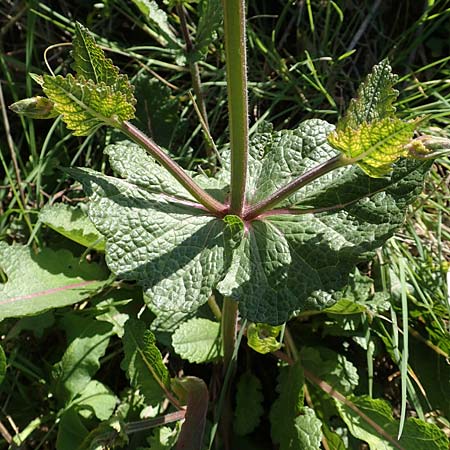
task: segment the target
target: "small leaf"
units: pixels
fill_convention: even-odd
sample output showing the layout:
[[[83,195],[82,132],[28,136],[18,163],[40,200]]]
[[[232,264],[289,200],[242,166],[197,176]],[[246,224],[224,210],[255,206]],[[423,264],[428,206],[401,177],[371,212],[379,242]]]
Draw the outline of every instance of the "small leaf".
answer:
[[[270,413],[271,431],[272,438],[274,442],[280,444],[282,448],[288,448],[295,437],[297,433],[295,429],[295,418],[302,413],[304,398],[304,375],[300,363],[296,362],[294,365],[280,368],[280,373],[278,379],[277,391],[279,395],[278,399],[273,403]]]
[[[68,346],[60,362],[55,365],[53,373],[54,383],[54,390],[58,398],[69,401],[85,389],[97,371],[100,367],[100,358],[105,354],[112,332],[112,326],[106,322],[102,322],[91,319],[83,319],[84,326],[82,330],[72,342]]]
[[[364,123],[369,123],[393,116],[395,112],[395,108],[393,104],[396,100],[398,95],[398,91],[392,88],[399,78],[394,74],[392,74],[392,70],[387,59],[386,59],[373,67],[372,72],[360,86],[358,90],[357,98],[352,100],[346,114],[345,118],[338,123],[338,130],[349,128],[357,128]]]
[[[148,450],[173,450],[177,442],[180,431],[180,427],[171,428],[166,426],[164,427],[159,427],[153,431],[152,435],[148,440],[150,447]]]
[[[100,251],[104,251],[104,242],[103,237],[95,228],[82,208],[78,206],[74,207],[61,203],[52,205],[46,204],[39,213],[39,220],[62,235],[86,247]]]
[[[162,386],[159,383],[169,384],[169,376],[167,370],[163,364],[161,355],[149,336],[146,325],[142,322],[134,319],[129,319],[125,325],[125,331],[122,341],[125,355],[120,367],[126,372],[132,386],[140,390],[146,399],[148,404],[155,404],[162,400],[163,396]],[[155,377],[158,374],[161,378],[157,381]],[[146,339],[149,345],[149,349],[146,345]]]
[[[294,435],[291,442],[280,447],[280,450],[295,450],[299,449],[306,450],[318,450],[321,446],[322,432],[321,428],[323,423],[317,418],[314,410],[306,406],[302,410],[301,414],[294,419]]]
[[[70,73],[65,77],[44,75],[43,91],[54,104],[55,109],[62,117],[68,128],[74,131],[75,136],[86,136],[90,134],[102,125],[118,126],[120,122],[133,118],[135,110],[133,105],[124,93],[117,91],[103,82],[96,84],[91,80],[87,80],[81,76],[76,79]]]
[[[262,388],[260,380],[254,375],[251,372],[247,371],[239,379],[237,384],[236,401],[236,405],[234,415],[234,421],[233,426],[235,434],[242,436],[249,434],[259,425],[261,417],[264,411],[262,404],[263,400]]]
[[[92,416],[92,412],[100,420],[106,420],[110,418],[118,402],[118,399],[110,389],[102,383],[96,380],[91,380],[80,392],[79,396],[75,397],[71,403],[71,406],[76,406],[78,411],[83,417],[88,418]]]
[[[424,422],[418,419],[413,418],[407,419],[404,426],[402,437],[397,441],[399,422],[393,418],[391,409],[385,400],[378,399],[373,399],[367,396],[351,396],[348,399],[390,436],[390,440],[383,436],[353,410],[347,406],[342,404],[337,404],[340,415],[347,425],[352,435],[357,438],[367,442],[371,450],[396,450],[400,448],[404,450],[448,450],[449,441],[445,434],[436,425]]]
[[[78,448],[82,443],[84,438],[88,435],[88,431],[81,421],[81,419],[75,408],[70,408],[61,415],[59,423],[56,444],[56,450],[73,450]]]
[[[329,143],[334,147],[339,150],[348,158],[355,161],[369,176],[377,178],[382,177],[391,172],[392,166],[400,157],[409,155],[405,147],[411,140],[413,133],[417,126],[417,121],[408,122],[404,122],[399,119],[388,118],[368,123],[364,123],[356,129],[350,128],[341,129],[330,134],[328,138]]]
[[[192,363],[201,363],[211,361],[221,356],[220,324],[203,318],[195,318],[182,323],[172,336],[172,344],[175,350],[182,358],[187,360]]]
[[[44,248],[37,256],[30,248],[16,244],[9,247],[5,242],[0,242],[0,266],[7,275],[8,281],[4,284],[0,284],[0,320],[9,317],[17,317],[37,314],[50,309],[70,305],[90,297],[107,284],[108,273],[105,268],[95,263],[81,262],[66,250],[53,251],[49,248]]]
[[[126,432],[124,423],[116,418],[112,418],[111,420],[100,423],[98,427],[94,428],[85,438],[76,450],[108,450],[111,448],[126,448],[129,442],[128,436]]]
[[[265,354],[276,351],[282,347],[282,343],[277,340],[277,338],[282,330],[283,326],[272,326],[265,324],[259,323],[257,324],[251,323],[247,329],[247,341],[249,346],[258,353]]]
[[[204,431],[206,423],[206,415],[208,408],[209,395],[207,387],[204,381],[196,377],[190,376],[179,379],[175,379],[172,386],[174,391],[178,396],[184,405],[186,403],[186,413],[177,442],[175,450],[197,450],[202,448]]]
[[[20,100],[10,105],[9,108],[14,112],[21,115],[34,119],[49,119],[57,117],[59,114],[54,108],[54,103],[46,97],[38,96],[34,97]]]
[[[128,102],[134,105],[136,101],[133,95],[133,88],[129,81],[127,76],[123,74],[119,74],[119,69],[113,64],[112,60],[106,57],[104,52],[96,43],[89,31],[78,22],[75,23],[75,36],[72,43],[73,48],[72,53],[74,60],[72,67],[76,72],[78,77],[81,77],[87,80],[91,80],[97,85],[103,83],[108,86],[111,86],[114,92],[119,92],[125,95]]]

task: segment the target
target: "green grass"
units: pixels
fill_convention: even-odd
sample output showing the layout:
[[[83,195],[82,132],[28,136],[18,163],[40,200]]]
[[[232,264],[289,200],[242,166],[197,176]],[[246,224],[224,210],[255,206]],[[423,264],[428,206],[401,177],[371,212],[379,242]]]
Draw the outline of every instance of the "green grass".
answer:
[[[71,41],[74,19],[86,24],[98,38],[98,42],[110,49],[109,56],[133,78],[139,73],[150,73],[166,91],[165,103],[170,99],[173,110],[157,110],[154,114],[176,115],[168,141],[172,153],[181,165],[189,169],[200,166],[208,172],[211,155],[190,95],[192,84],[190,70],[174,57],[172,50],[160,44],[137,10],[124,0],[43,2],[35,0],[16,2],[8,0],[0,4],[0,105],[2,112],[0,119],[0,239],[32,245],[36,249],[48,245],[61,245],[60,239],[38,223],[38,212],[44,205],[55,202],[76,203],[84,200],[84,193],[64,175],[62,167],[83,166],[110,171],[102,152],[104,145],[117,137],[109,131],[102,131],[86,138],[72,137],[61,121],[28,121],[13,115],[5,109],[12,102],[39,92],[39,88],[26,74],[46,72],[42,54],[49,45]],[[450,137],[450,44],[448,38],[450,3],[444,0],[388,2],[326,1],[249,1],[248,26],[249,105],[251,132],[263,121],[272,121],[277,129],[294,126],[304,119],[316,117],[336,122],[361,80],[374,64],[386,57],[390,58],[395,72],[401,74],[399,111],[407,117],[427,116],[422,132]],[[404,227],[382,252],[379,259],[364,270],[376,279],[385,278],[377,287],[389,292],[393,314],[374,318],[372,335],[378,346],[383,341],[391,360],[400,363],[404,332],[408,334],[411,347],[422,345],[435,357],[450,357],[450,307],[446,279],[450,258],[449,181],[450,165],[447,159],[436,161],[421,197],[412,207]],[[4,441],[29,424],[37,429],[27,439],[28,448],[53,449],[56,433],[54,412],[58,406],[49,394],[51,365],[59,360],[64,344],[63,330],[50,327],[62,317],[57,312],[54,319],[0,323],[2,344],[8,354],[8,374],[0,390],[0,419]],[[207,58],[199,64],[211,135],[218,148],[228,142],[225,74],[223,60],[223,42],[214,40]],[[409,398],[408,412],[422,416],[424,411],[434,411],[434,395],[426,396],[429,383],[419,384],[416,375],[425,379],[431,375],[420,370],[420,357],[427,353],[412,352],[409,368],[403,366],[402,377]],[[54,73],[66,72],[70,60],[69,48],[62,46],[51,49],[46,55]],[[375,389],[381,395],[393,391],[399,417],[406,397],[394,380],[388,389],[369,365],[367,376],[377,377]],[[426,416],[448,431],[450,418],[435,412]],[[103,377],[118,389],[124,388],[111,374],[102,373]],[[170,14],[173,28],[179,31],[179,18],[174,9]],[[189,20],[197,22],[195,7],[188,6]],[[402,313],[406,299],[409,305],[407,323]],[[321,337],[312,327],[312,339]],[[359,358],[366,356],[360,350],[355,350]],[[364,358],[361,367],[368,367]],[[399,369],[395,366],[389,376]]]

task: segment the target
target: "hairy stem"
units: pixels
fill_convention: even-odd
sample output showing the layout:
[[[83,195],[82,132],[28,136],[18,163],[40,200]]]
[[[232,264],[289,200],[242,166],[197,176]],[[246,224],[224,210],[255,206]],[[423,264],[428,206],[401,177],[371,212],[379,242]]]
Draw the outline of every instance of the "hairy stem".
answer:
[[[225,296],[223,300],[222,317],[222,342],[224,354],[224,373],[226,372],[231,361],[236,341],[238,305],[237,302],[228,297]]]
[[[296,191],[302,187],[310,183],[316,179],[332,171],[349,164],[345,159],[338,155],[304,173],[260,202],[248,209],[245,213],[244,220],[252,220],[264,212],[269,210],[290,196]]]
[[[195,181],[174,161],[151,139],[129,122],[123,122],[118,127],[125,135],[142,147],[166,169],[170,172],[193,197],[213,214],[221,217],[225,215],[227,210],[226,206],[215,199],[197,185]]]
[[[245,192],[247,172],[248,144],[248,111],[247,88],[247,73],[245,19],[245,0],[223,0],[226,61],[229,117],[231,156],[231,199],[230,210],[233,214],[241,216],[245,206]]]

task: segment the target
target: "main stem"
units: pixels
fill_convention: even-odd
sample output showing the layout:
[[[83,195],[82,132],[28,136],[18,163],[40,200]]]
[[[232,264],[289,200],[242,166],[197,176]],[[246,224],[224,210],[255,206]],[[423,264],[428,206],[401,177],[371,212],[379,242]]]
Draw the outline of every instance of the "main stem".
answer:
[[[226,214],[227,209],[226,205],[222,204],[197,185],[195,181],[174,161],[151,139],[144,133],[129,122],[124,122],[120,124],[119,129],[132,140],[142,147],[166,169],[171,173],[194,198],[208,210],[212,213],[218,216],[222,216]]]
[[[241,217],[245,206],[245,194],[247,171],[248,145],[248,114],[247,81],[246,43],[245,20],[245,0],[223,0],[227,82],[231,154],[231,191],[230,212]]]

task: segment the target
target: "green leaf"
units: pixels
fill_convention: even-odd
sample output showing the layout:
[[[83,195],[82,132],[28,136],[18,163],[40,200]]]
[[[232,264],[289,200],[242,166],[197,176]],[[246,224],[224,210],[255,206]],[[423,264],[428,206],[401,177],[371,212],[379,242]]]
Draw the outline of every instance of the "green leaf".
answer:
[[[135,110],[133,104],[129,102],[127,95],[102,82],[96,84],[91,80],[87,80],[81,76],[76,79],[70,73],[65,77],[44,75],[44,81],[43,90],[50,100],[54,102],[54,108],[59,113],[69,129],[74,131],[75,136],[87,136],[103,125],[118,126],[120,122],[133,119]]]
[[[187,360],[192,363],[204,363],[219,358],[222,354],[220,335],[220,324],[203,318],[194,318],[181,324],[172,337],[172,344],[176,353],[178,353],[182,358]]]
[[[217,37],[217,33],[222,25],[223,17],[223,8],[220,0],[201,0],[199,4],[199,19],[195,39],[194,48],[195,50],[193,55],[191,55],[191,61],[195,62],[202,59],[207,54],[209,46]]]
[[[417,126],[417,121],[405,122],[395,118],[387,118],[369,123],[362,123],[357,129],[347,128],[336,131],[330,134],[328,140],[331,145],[339,150],[348,158],[355,161],[365,173],[372,177],[382,177],[389,173],[392,169],[392,164],[398,160],[401,156],[408,156],[408,151],[404,148],[412,139],[413,133]]]
[[[0,284],[0,320],[9,317],[17,317],[37,314],[53,308],[70,305],[90,297],[107,284],[108,272],[98,264],[81,261],[66,250],[54,251],[46,247],[37,255],[28,247],[17,245],[8,246],[5,242],[0,242],[0,266],[9,279],[5,284]]]
[[[272,326],[265,324],[260,323],[256,324],[253,323],[248,326],[247,333],[247,340],[249,347],[261,354],[266,354],[280,349],[282,344],[277,339],[282,329],[282,326]]]
[[[146,73],[140,73],[132,80],[135,87],[135,96],[140,99],[136,106],[136,121],[139,129],[143,130],[157,143],[161,146],[169,149],[175,137],[178,136],[186,130],[187,122],[181,115],[180,107],[181,105],[180,99],[174,95],[169,87],[161,81]]]
[[[82,444],[83,440],[88,434],[88,430],[83,424],[75,408],[70,408],[62,413],[59,423],[56,444],[56,450],[73,450],[78,448]]]
[[[155,31],[154,37],[157,39],[160,44],[165,46],[167,45],[172,48],[181,50],[182,46],[181,42],[178,40],[169,23],[168,16],[166,12],[159,8],[158,3],[153,0],[131,0],[138,8],[151,28]]]
[[[236,405],[234,415],[233,429],[236,434],[242,436],[252,433],[257,426],[259,425],[261,417],[264,411],[262,404],[263,400],[262,387],[260,380],[248,370],[239,379],[237,384],[236,399]]]
[[[122,141],[115,144],[109,145],[105,148],[105,153],[108,155],[111,166],[116,173],[131,183],[136,185],[152,193],[160,193],[175,197],[176,199],[194,201],[196,201],[190,194],[168,171],[164,169],[152,158],[148,154],[142,147],[130,141]]]
[[[169,385],[169,375],[167,369],[164,364],[160,353],[155,344],[153,334],[149,331],[143,322],[133,319],[129,319],[125,325],[125,332],[122,341],[125,355],[120,367],[126,372],[132,386],[139,389],[146,399],[149,404],[154,404],[159,402],[163,396],[163,392],[160,384],[167,386]]]
[[[54,103],[46,97],[36,96],[34,97],[20,100],[14,103],[9,106],[10,109],[17,114],[34,119],[49,119],[57,117],[59,114],[54,108]]]
[[[46,204],[39,213],[39,220],[62,235],[86,247],[92,248],[99,251],[104,251],[104,243],[102,235],[99,234],[88,217],[87,214],[80,206],[72,207],[65,204],[60,203],[52,205]]]
[[[360,86],[357,94],[357,98],[352,100],[346,113],[345,118],[340,121],[338,125],[339,130],[347,128],[357,128],[364,123],[369,123],[393,116],[395,112],[395,108],[393,104],[396,100],[399,92],[393,88],[398,78],[394,73],[393,75],[387,58],[373,67],[372,72]]]
[[[92,416],[92,412],[100,420],[106,420],[110,418],[118,402],[118,399],[110,389],[102,383],[96,380],[91,380],[80,392],[78,396],[73,399],[70,406],[76,406],[78,411],[83,417],[88,418]]]
[[[391,409],[387,403],[380,399],[373,399],[367,396],[351,396],[348,399],[390,436],[390,441],[379,434],[378,430],[376,430],[350,408],[342,404],[337,405],[341,416],[347,425],[352,435],[368,443],[371,450],[395,450],[399,448],[406,450],[448,450],[449,441],[445,434],[436,425],[424,422],[418,419],[412,418],[406,420],[404,427],[402,436],[395,446],[393,442],[397,443],[397,438],[399,422],[393,418]]]
[[[359,378],[357,370],[353,363],[344,356],[324,347],[303,347],[301,351],[301,360],[304,368],[315,374],[318,377],[325,381],[343,394],[350,394],[358,386]]]
[[[53,373],[54,383],[54,391],[59,399],[70,401],[87,387],[92,378],[100,367],[100,358],[104,356],[112,333],[112,327],[109,323],[88,319],[83,319],[84,326],[75,339],[68,346],[60,362],[55,365]]]
[[[182,202],[164,195],[151,193],[129,182],[86,170],[77,169],[69,172],[83,183],[86,191],[91,198],[89,206],[89,216],[98,230],[106,236],[106,261],[110,269],[123,279],[136,280],[144,287],[146,296],[156,308],[162,311],[193,311],[208,300],[213,288],[222,276],[224,265],[224,222],[210,215],[204,215],[201,210],[187,206]]]
[[[112,418],[111,420],[100,423],[98,427],[94,428],[85,438],[77,449],[78,450],[109,450],[109,448],[126,448],[125,446],[129,444],[128,436],[125,430],[125,424],[116,418]]]
[[[75,35],[72,44],[73,48],[72,53],[74,60],[72,67],[76,72],[78,77],[87,80],[92,80],[95,84],[99,85],[103,83],[112,88],[114,92],[119,92],[125,95],[128,102],[134,105],[136,101],[133,95],[133,88],[129,81],[127,76],[123,74],[119,74],[119,69],[113,63],[111,59],[106,58],[104,51],[98,46],[89,31],[78,22],[75,23]]]
[[[251,222],[238,248],[234,250],[231,266],[226,275],[217,286],[220,292],[238,301],[241,314],[252,322],[278,325],[288,320],[293,313],[309,310],[321,310],[334,304],[340,297],[356,264],[370,258],[376,248],[380,246],[402,225],[407,206],[421,190],[424,177],[430,166],[411,160],[403,160],[395,164],[394,172],[388,178],[374,179],[364,174],[358,167],[348,166],[328,174],[301,189],[279,206],[290,210],[281,209],[278,214],[262,216]],[[252,140],[250,159],[249,203],[253,204],[299,175],[337,154],[327,142],[327,137],[332,127],[324,121],[310,120],[301,124],[296,130],[273,132],[267,127]],[[225,171],[229,166],[225,160]]]
[[[304,376],[302,368],[298,361],[294,365],[287,367],[281,367],[278,379],[277,391],[280,395],[273,404],[270,412],[271,432],[272,438],[274,442],[280,444],[282,448],[288,449],[297,434],[295,428],[295,419],[303,412],[304,390]]]
[[[167,426],[163,427],[160,427],[154,430],[151,437],[148,439],[150,446],[149,450],[173,450],[177,442],[180,429],[179,427],[171,428]]]
[[[2,346],[0,346],[0,385],[1,385],[4,379],[6,374],[6,370],[7,366],[6,357]]]
[[[294,419],[294,426],[295,430],[292,440],[289,444],[285,444],[280,447],[280,450],[295,450],[299,449],[306,450],[316,450],[321,447],[322,431],[322,423],[316,416],[314,410],[306,406],[302,410],[301,414]]]

